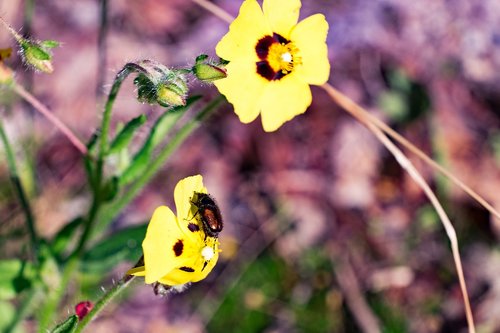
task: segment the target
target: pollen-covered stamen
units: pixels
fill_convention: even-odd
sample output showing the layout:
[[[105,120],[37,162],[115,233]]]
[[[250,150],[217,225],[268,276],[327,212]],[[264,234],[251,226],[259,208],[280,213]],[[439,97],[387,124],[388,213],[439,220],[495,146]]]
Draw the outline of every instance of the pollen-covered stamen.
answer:
[[[201,254],[203,258],[207,261],[212,259],[215,253],[214,252],[213,248],[208,246],[206,246],[201,250]]]
[[[257,73],[269,81],[274,80],[278,80],[292,72],[295,66],[301,63],[301,59],[299,55],[299,51],[294,44],[278,34],[274,33],[273,36],[265,36],[259,40],[256,46],[256,53],[260,60],[256,63],[257,67]]]

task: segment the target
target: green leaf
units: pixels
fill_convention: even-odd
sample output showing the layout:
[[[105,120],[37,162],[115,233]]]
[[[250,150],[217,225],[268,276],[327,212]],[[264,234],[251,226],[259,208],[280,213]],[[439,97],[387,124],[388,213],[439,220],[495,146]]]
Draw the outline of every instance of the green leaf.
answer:
[[[31,280],[34,275],[34,269],[31,264],[17,259],[13,259],[11,260],[4,260],[0,261],[0,300],[9,300],[14,298],[18,294],[31,286]]]
[[[137,260],[142,255],[142,249],[141,245],[146,233],[147,223],[122,229],[103,240],[96,245],[84,255],[82,265],[83,270],[89,272],[107,272],[119,263],[126,260],[131,261]]]
[[[78,319],[77,315],[71,315],[71,316],[67,318],[64,322],[56,326],[51,332],[52,333],[69,333],[73,332],[76,328],[78,324]]]
[[[165,137],[172,128],[180,117],[197,101],[202,97],[200,96],[194,96],[187,99],[185,106],[181,106],[175,107],[170,110],[166,112],[157,120],[152,129],[149,136],[146,141],[146,143],[150,141],[155,148]]]
[[[187,99],[186,104],[187,105],[174,107],[168,111],[165,112],[154,124],[148,137],[143,145],[133,158],[132,161],[119,177],[119,185],[123,186],[135,180],[149,165],[151,156],[155,147],[161,143],[180,117],[198,100],[202,97],[200,96],[194,96]]]
[[[201,63],[207,59],[208,59],[208,55],[204,54],[199,54],[201,55],[197,56],[195,62],[197,63]]]
[[[73,237],[80,224],[84,221],[84,217],[78,217],[62,227],[54,237],[50,245],[50,247],[55,256],[60,256],[67,248],[69,243]]]
[[[129,121],[124,127],[116,136],[112,142],[109,149],[108,154],[112,154],[119,151],[128,145],[132,138],[136,130],[144,124],[147,120],[146,116],[143,114]]]
[[[59,45],[61,44],[57,41],[53,40],[45,40],[41,42],[40,41],[40,45],[44,48],[53,48],[61,46]]]
[[[119,181],[118,177],[114,176],[106,182],[101,190],[102,201],[106,202],[112,200],[115,198],[119,188]]]
[[[149,164],[151,155],[153,151],[153,147],[150,142],[146,142],[140,150],[134,156],[132,161],[129,165],[119,177],[119,185],[122,186],[129,183],[138,177],[146,168]]]

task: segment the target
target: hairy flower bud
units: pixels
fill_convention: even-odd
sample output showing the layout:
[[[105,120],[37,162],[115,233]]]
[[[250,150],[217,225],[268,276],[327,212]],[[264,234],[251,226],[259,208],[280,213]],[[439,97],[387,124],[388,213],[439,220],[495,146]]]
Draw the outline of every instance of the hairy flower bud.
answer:
[[[227,77],[227,74],[225,70],[221,67],[209,64],[196,64],[193,68],[193,74],[201,81],[210,82],[221,79]]]
[[[186,78],[184,74],[185,70],[170,69],[163,65],[149,60],[144,61],[139,63],[138,64],[142,71],[136,78],[134,82],[138,90],[138,100],[152,104],[157,103],[163,107],[185,105],[188,88]]]
[[[25,62],[30,65],[37,70],[46,73],[52,73],[54,69],[53,68],[51,60],[52,60],[52,55],[50,49],[55,47],[59,45],[56,41],[43,41],[38,43],[23,39],[20,41],[21,53]]]
[[[201,55],[196,58],[196,64],[191,68],[192,73],[196,76],[198,80],[206,82],[210,82],[228,77],[225,69],[221,63],[214,63],[209,60],[207,55]]]
[[[166,106],[180,106],[186,104],[186,92],[187,86],[183,87],[181,85],[171,84],[167,85],[159,84],[157,91],[157,101],[159,105]]]

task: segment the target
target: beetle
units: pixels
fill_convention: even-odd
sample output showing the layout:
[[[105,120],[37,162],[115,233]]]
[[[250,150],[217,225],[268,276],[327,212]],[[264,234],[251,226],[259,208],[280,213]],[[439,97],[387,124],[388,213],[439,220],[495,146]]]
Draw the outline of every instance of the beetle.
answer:
[[[197,213],[200,214],[204,230],[207,235],[213,237],[217,237],[219,232],[221,232],[223,228],[223,222],[221,213],[219,208],[212,197],[206,193],[202,193],[196,192],[196,197],[192,203],[197,209]]]

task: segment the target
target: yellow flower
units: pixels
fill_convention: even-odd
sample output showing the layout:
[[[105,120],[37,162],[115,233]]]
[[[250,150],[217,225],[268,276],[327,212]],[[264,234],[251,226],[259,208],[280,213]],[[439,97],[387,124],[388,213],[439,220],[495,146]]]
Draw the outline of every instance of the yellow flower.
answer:
[[[315,14],[297,23],[301,4],[300,0],[263,0],[263,10],[255,0],[245,0],[240,9],[239,15],[231,24],[228,32],[216,46],[217,55],[230,62],[227,66],[227,78],[213,82],[219,90],[234,105],[235,112],[243,123],[253,122],[260,113],[264,130],[269,132],[278,129],[283,123],[304,112],[311,103],[312,99],[309,85],[322,85],[328,80],[330,68],[327,51],[326,38],[328,30],[328,24],[322,14]]]
[[[202,176],[197,175],[182,179],[176,186],[174,192],[174,198],[177,211],[177,217],[167,206],[160,206],[154,212],[148,227],[146,235],[142,245],[144,257],[144,266],[134,268],[126,274],[141,276],[145,276],[145,282],[149,284],[157,282],[170,286],[176,286],[199,281],[205,278],[216,264],[219,254],[217,235],[212,232],[209,234],[202,220],[203,215],[197,206],[197,198],[199,194],[206,194],[208,190],[204,187]]]

